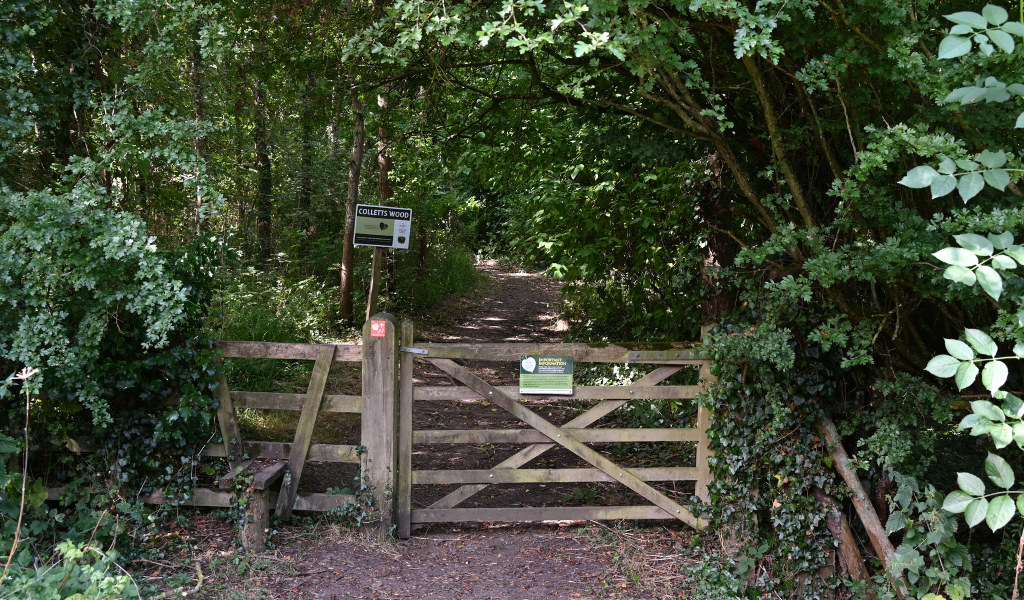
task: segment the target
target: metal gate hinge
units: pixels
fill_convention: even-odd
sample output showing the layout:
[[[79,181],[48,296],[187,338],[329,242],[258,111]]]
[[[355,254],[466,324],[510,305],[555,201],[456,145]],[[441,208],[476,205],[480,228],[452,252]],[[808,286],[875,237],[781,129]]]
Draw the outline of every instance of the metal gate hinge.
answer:
[[[400,347],[400,351],[415,354],[424,355],[428,355],[428,350],[424,349],[408,347]]]

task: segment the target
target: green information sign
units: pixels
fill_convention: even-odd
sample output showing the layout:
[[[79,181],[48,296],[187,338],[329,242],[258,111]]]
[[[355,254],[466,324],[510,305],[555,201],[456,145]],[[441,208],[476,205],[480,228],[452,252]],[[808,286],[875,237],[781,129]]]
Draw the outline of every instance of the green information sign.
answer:
[[[573,394],[573,358],[569,356],[522,356],[520,363],[520,394],[538,394],[549,395],[553,394],[568,395]]]

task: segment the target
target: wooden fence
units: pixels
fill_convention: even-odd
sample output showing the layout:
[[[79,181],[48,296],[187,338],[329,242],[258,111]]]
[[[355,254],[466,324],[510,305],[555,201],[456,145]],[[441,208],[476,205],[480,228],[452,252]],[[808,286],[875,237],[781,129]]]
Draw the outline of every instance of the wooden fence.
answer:
[[[403,322],[400,334],[392,316],[382,312],[365,323],[361,346],[222,341],[216,345],[225,358],[303,360],[316,361],[305,394],[234,391],[222,375],[216,393],[220,405],[216,416],[224,442],[206,448],[204,455],[227,458],[231,469],[213,488],[199,488],[182,504],[209,507],[231,507],[236,477],[246,477],[248,501],[242,539],[245,548],[263,549],[271,510],[280,518],[289,519],[294,511],[324,512],[356,500],[352,495],[300,494],[298,490],[306,461],[356,463],[371,485],[383,532],[396,525],[399,536],[405,538],[418,525],[434,522],[635,519],[678,519],[700,529],[705,523],[646,482],[695,480],[697,496],[706,501],[709,482],[707,432],[711,414],[699,408],[696,428],[670,429],[593,429],[588,426],[632,400],[693,398],[711,379],[708,360],[694,349],[638,350],[615,345],[555,344],[413,344],[413,324]],[[572,395],[560,398],[600,401],[564,426],[553,425],[525,406],[517,387],[494,387],[454,360],[518,361],[525,354],[571,356],[579,363],[644,363],[657,367],[631,386],[576,386]],[[493,483],[602,482],[617,481],[653,503],[647,506],[502,508],[457,508],[460,503]],[[412,430],[413,401],[487,399],[527,424],[531,429],[481,430]],[[502,443],[531,445],[491,469],[413,471],[411,462],[413,444],[459,444]],[[586,444],[612,442],[696,442],[696,467],[628,468],[615,464]],[[300,415],[292,443],[244,440],[235,416],[238,408],[299,411]],[[360,413],[362,454],[353,445],[311,444],[314,426],[320,413]],[[362,362],[362,395],[324,394],[332,365],[346,362]],[[558,445],[592,464],[588,469],[525,469],[520,467]],[[412,386],[416,356],[424,359],[465,385],[458,386]],[[424,509],[411,509],[414,484],[461,484],[460,488]],[[701,386],[656,385],[687,365],[700,365]],[[148,503],[162,503],[171,500],[156,492],[142,497]],[[63,490],[54,487],[49,496],[55,499]],[[370,333],[372,323],[385,323]]]

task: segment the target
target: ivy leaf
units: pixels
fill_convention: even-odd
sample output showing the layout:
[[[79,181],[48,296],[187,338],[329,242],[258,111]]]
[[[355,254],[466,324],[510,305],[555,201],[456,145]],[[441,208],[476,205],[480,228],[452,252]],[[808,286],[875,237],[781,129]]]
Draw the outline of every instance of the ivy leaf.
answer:
[[[966,328],[965,333],[967,341],[978,353],[989,356],[994,356],[998,349],[996,344],[991,337],[982,331],[976,329]]]
[[[945,196],[952,192],[957,187],[957,178],[951,175],[941,175],[933,180],[930,185],[930,190],[933,199]]]
[[[989,234],[986,236],[996,249],[1005,249],[1013,245],[1014,238],[1012,232],[1006,231],[999,234]]]
[[[986,522],[992,531],[995,532],[1007,524],[1013,516],[1014,512],[1014,503],[1011,497],[1007,494],[992,498],[986,513]]]
[[[952,492],[946,497],[942,506],[942,509],[954,514],[962,513],[974,499],[974,497],[959,490],[957,490]]]
[[[962,56],[970,52],[972,45],[970,38],[953,35],[949,35],[940,42],[938,57],[940,59],[950,59]]]
[[[965,518],[969,527],[973,527],[985,520],[988,507],[988,501],[983,498],[977,498],[971,502],[965,510]]]
[[[996,5],[988,4],[982,10],[982,14],[987,21],[993,25],[997,26],[1006,22],[1008,18],[1008,14],[1006,10]]]
[[[965,174],[960,178],[957,189],[961,197],[965,203],[977,195],[984,187],[984,177],[979,173],[973,172]]]
[[[991,152],[987,149],[978,154],[978,159],[981,164],[991,169],[1003,167],[1007,163],[1007,158],[1004,151],[1001,150],[997,152]]]
[[[958,388],[958,390],[962,390],[974,383],[978,374],[979,370],[977,366],[970,362],[964,362],[957,369],[954,376],[954,381]]]
[[[1000,30],[994,30],[989,31],[989,36],[993,44],[994,44],[1006,53],[1011,54],[1013,53],[1015,46],[1015,42],[1012,36]]]
[[[940,378],[947,378],[953,376],[961,365],[960,361],[953,357],[948,355],[939,355],[932,358],[927,365],[925,370]]]
[[[928,187],[931,183],[939,174],[935,169],[929,166],[920,166],[911,170],[899,183],[910,188],[918,189]]]
[[[954,237],[960,246],[980,256],[988,256],[992,255],[994,248],[993,244],[986,238],[976,234],[961,234]]]
[[[989,185],[1001,191],[1005,191],[1006,186],[1010,183],[1010,175],[1003,169],[991,169],[983,172],[982,174],[985,181]]]
[[[982,372],[982,384],[991,392],[998,391],[1006,381],[1008,374],[1008,369],[1004,363],[1000,361],[992,361],[986,365]]]
[[[977,265],[979,262],[976,254],[962,248],[947,247],[940,250],[931,255],[935,257],[947,264],[969,267]]]
[[[972,287],[976,282],[976,275],[972,270],[956,265],[947,267],[943,274],[943,277],[949,280],[967,285]]]
[[[998,255],[993,257],[991,264],[996,268],[1002,270],[1016,269],[1017,263],[1011,258],[1004,255]]]
[[[982,265],[976,268],[976,273],[977,280],[982,289],[995,299],[998,300],[1003,291],[1003,285],[1001,276],[992,268],[986,265]]]
[[[954,22],[952,23],[967,25],[975,29],[985,29],[988,27],[988,23],[985,17],[976,13],[968,11],[964,11],[948,15],[944,15],[947,20]]]
[[[958,340],[950,339],[945,339],[945,346],[950,355],[961,360],[972,360],[976,357],[974,351],[965,343]]]
[[[1001,30],[1011,34],[1019,36],[1024,38],[1024,24],[1016,21],[1009,21],[1001,25]]]
[[[998,424],[994,424],[988,432],[993,439],[994,444],[997,449],[1001,449],[1009,445],[1013,440],[1013,429],[1009,424],[1003,423]]]
[[[985,471],[990,480],[998,486],[1004,489],[1009,490],[1013,485],[1015,481],[1015,477],[1012,469],[1008,463],[1004,459],[997,455],[989,453],[985,462]]]
[[[976,268],[975,277],[985,292],[995,299],[998,300],[1003,290],[1002,277],[990,266],[982,265]],[[954,268],[949,266],[946,270]]]
[[[971,401],[972,412],[992,421],[1001,422],[1005,421],[1005,415],[1003,411],[987,400]]]

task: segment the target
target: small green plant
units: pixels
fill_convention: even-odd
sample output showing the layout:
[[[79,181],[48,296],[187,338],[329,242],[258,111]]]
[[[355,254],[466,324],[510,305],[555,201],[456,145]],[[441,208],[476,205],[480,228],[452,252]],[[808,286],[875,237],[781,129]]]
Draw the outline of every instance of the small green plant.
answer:
[[[563,502],[584,503],[588,505],[592,505],[596,504],[596,493],[590,489],[582,489],[576,486],[571,492],[564,495],[563,498]]]

